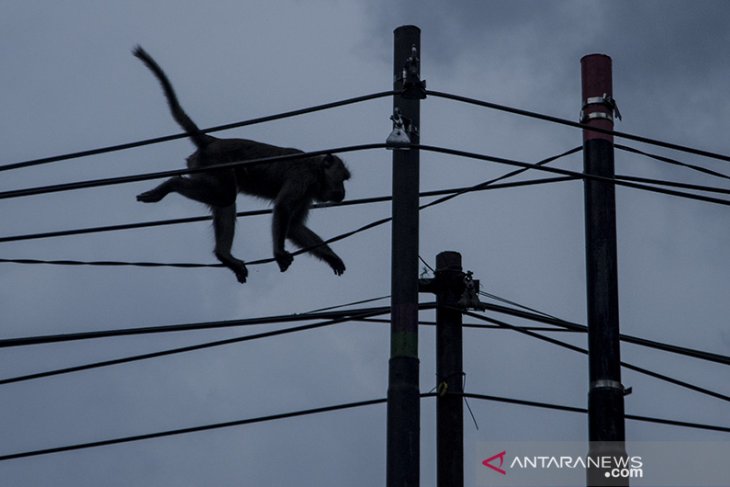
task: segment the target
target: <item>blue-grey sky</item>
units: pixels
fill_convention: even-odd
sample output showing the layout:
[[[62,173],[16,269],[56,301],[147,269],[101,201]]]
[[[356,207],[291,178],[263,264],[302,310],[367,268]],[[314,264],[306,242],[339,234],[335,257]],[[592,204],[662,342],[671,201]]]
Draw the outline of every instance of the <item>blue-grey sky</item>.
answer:
[[[430,1],[285,0],[274,2],[125,0],[116,2],[7,0],[0,5],[0,164],[179,132],[157,83],[130,51],[141,43],[167,71],[186,110],[200,126],[211,126],[388,89],[392,82],[392,30],[411,23],[422,28],[422,73],[431,89],[461,94],[572,119],[580,112],[580,57],[598,51],[614,60],[614,92],[624,118],[616,129],[728,154],[730,107],[727,96],[730,3],[719,1]],[[352,323],[324,329],[0,387],[0,455],[381,397],[387,388],[388,326]],[[284,275],[273,264],[250,268],[249,282],[240,286],[228,270],[67,267],[0,264],[1,338],[288,314],[385,295],[390,293],[390,228],[382,226],[332,245],[348,266],[341,278],[310,256],[298,256]],[[0,463],[0,484],[14,486],[379,485],[385,480],[385,406],[367,408]],[[730,351],[730,214],[725,207],[621,188],[617,189],[621,327],[625,333],[727,355]],[[576,322],[585,322],[582,184],[572,182],[467,195],[421,213],[420,255],[432,264],[439,251],[456,250],[489,292]],[[467,391],[585,407],[588,378],[586,357],[511,332],[465,330]],[[1,201],[0,236],[205,214],[203,206],[176,195],[152,206],[134,201],[153,181]],[[581,144],[581,133],[574,129],[430,98],[422,104],[421,142],[533,162]],[[214,262],[208,223],[0,244],[1,258]],[[229,131],[221,136],[244,137],[308,150],[384,141],[390,130],[390,99]],[[5,349],[0,354],[0,378],[273,329],[265,325],[246,330],[219,330]],[[481,429],[465,424],[466,481],[473,481],[480,440],[584,440],[588,434],[586,416],[470,400]],[[1,173],[0,191],[77,180],[181,168],[193,144],[182,141]],[[727,403],[624,370],[624,383],[635,391],[625,399],[627,413],[730,426]],[[624,344],[622,359],[730,395],[730,375],[725,367]],[[422,154],[421,188],[427,190],[474,184],[511,170],[495,164]],[[345,156],[352,172],[347,198],[390,194],[390,152],[369,151]],[[326,238],[389,215],[388,203],[312,212],[310,226]],[[617,152],[617,172],[721,187],[723,180]],[[247,261],[270,256],[270,218],[266,216],[239,220],[234,253]],[[628,421],[628,440],[728,440],[727,435]],[[422,406],[422,485],[435,485],[434,403],[427,399]],[[421,332],[421,389],[434,386],[433,331]],[[728,164],[629,143],[730,174]],[[266,208],[266,203],[241,195],[238,209]],[[580,171],[578,153],[555,165]],[[558,336],[585,347],[585,336]]]

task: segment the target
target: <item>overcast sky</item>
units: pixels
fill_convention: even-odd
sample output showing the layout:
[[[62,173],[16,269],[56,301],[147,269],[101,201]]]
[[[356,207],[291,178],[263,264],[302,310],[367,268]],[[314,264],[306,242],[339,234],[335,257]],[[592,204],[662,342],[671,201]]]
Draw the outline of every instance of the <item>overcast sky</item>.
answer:
[[[466,95],[575,120],[580,109],[580,57],[598,51],[614,60],[614,93],[624,118],[616,129],[728,154],[730,110],[727,94],[730,3],[722,1],[356,1],[67,1],[5,0],[0,3],[0,165],[178,132],[156,80],[130,52],[141,43],[167,71],[186,110],[202,128],[389,89],[392,82],[392,30],[409,23],[422,28],[422,73],[431,89]],[[0,387],[0,455],[383,397],[387,389],[388,326],[354,323]],[[310,256],[298,256],[284,275],[273,264],[251,267],[249,281],[241,286],[227,269],[109,268],[0,264],[1,338],[267,316],[306,311],[390,294],[390,228],[382,226],[332,245],[348,266],[341,278]],[[181,486],[220,485],[373,486],[385,482],[385,405],[0,463],[2,486]],[[623,333],[730,355],[730,209],[621,187],[617,190],[621,325]],[[459,251],[484,290],[569,320],[585,323],[583,200],[581,182],[473,193],[421,213],[420,255],[431,264],[443,250]],[[465,330],[467,391],[585,407],[588,379],[586,357],[509,331]],[[422,105],[421,142],[533,162],[582,144],[578,130],[429,97]],[[206,214],[202,206],[174,194],[155,206],[137,203],[134,196],[157,183],[145,182],[1,201],[0,236]],[[214,262],[209,223],[0,244],[1,258]],[[223,133],[309,150],[384,141],[390,130],[391,99],[385,99]],[[153,351],[276,328],[271,326],[111,339],[1,350],[0,378]],[[583,440],[588,437],[586,416],[487,402],[469,401],[480,428],[465,423],[466,477],[472,484],[481,454],[477,443],[488,440]],[[181,141],[1,173],[0,191],[94,178],[181,168],[193,144]],[[626,413],[729,426],[728,403],[624,370],[623,382],[634,390],[626,399]],[[730,395],[730,375],[726,367],[625,344],[623,360]],[[510,171],[506,166],[423,153],[421,190],[471,185]],[[385,150],[346,154],[353,177],[347,187],[349,199],[390,194],[391,154]],[[310,226],[326,238],[390,215],[389,203],[313,211]],[[728,187],[722,180],[617,151],[618,173]],[[270,256],[270,216],[240,219],[233,253],[247,261]],[[727,434],[628,421],[627,440],[728,440]],[[422,401],[422,484],[435,485],[434,401]],[[421,390],[434,387],[433,330],[421,330]],[[727,163],[626,143],[730,174]],[[241,195],[238,210],[266,208],[267,203]],[[580,153],[554,164],[581,171]],[[557,337],[585,347],[585,335]]]

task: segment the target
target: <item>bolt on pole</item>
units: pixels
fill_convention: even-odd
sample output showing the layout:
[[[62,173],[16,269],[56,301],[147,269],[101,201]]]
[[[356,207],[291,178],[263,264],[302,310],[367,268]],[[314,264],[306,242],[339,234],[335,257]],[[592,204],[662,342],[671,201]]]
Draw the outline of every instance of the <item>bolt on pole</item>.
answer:
[[[393,150],[392,252],[391,275],[391,343],[387,412],[387,487],[418,487],[420,470],[420,405],[418,339],[418,279],[419,193],[419,151],[415,148]],[[419,138],[421,86],[420,79],[420,28],[413,26],[401,26],[394,31],[394,90],[403,92],[394,96],[394,114],[401,118],[411,143],[418,144]]]
[[[615,186],[610,182],[585,179],[584,184],[587,296],[589,369],[588,415],[590,448],[589,455],[619,457],[625,457],[624,388],[621,382],[616,230]],[[597,128],[613,130],[613,116],[619,116],[612,92],[612,79],[611,58],[601,54],[590,54],[581,59],[583,109],[581,113],[581,122]],[[584,129],[584,173],[614,178],[614,153],[613,136]],[[613,484],[608,469],[588,469],[588,485],[628,485],[628,481],[619,479]]]

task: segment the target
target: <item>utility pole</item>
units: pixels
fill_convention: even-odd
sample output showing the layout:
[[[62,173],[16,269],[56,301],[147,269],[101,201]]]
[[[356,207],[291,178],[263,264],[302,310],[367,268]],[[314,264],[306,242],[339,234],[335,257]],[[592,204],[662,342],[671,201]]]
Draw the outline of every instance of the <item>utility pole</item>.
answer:
[[[437,255],[435,277],[431,279],[420,279],[420,291],[434,293],[436,297],[436,351],[437,403],[437,487],[463,487],[463,391],[463,377],[462,310],[465,306],[467,280],[462,268],[462,257],[458,252],[446,251]],[[470,283],[478,289],[478,282],[470,280]]]
[[[462,270],[462,261],[461,254],[454,252],[443,252],[437,255],[434,284],[437,304],[436,315],[437,324],[436,329],[437,409],[437,487],[463,487],[464,482],[463,465],[463,377],[462,315],[459,302],[463,295],[465,287],[465,276]]]
[[[387,487],[418,487],[420,463],[420,405],[418,339],[418,310],[419,152],[417,148],[403,147],[393,152],[392,249],[391,276],[391,344],[387,412]],[[420,99],[425,98],[425,86],[420,80],[420,28],[413,26],[401,26],[394,31],[394,90],[403,92],[394,96],[393,124],[400,123],[412,144],[419,144]]]
[[[590,456],[625,457],[624,388],[621,381],[616,233],[615,187],[611,182],[584,179],[588,333],[589,373],[588,409]],[[598,128],[613,130],[614,115],[620,117],[612,93],[611,57],[599,54],[592,54],[581,58],[583,108],[580,122]],[[584,129],[584,173],[610,178],[614,177],[613,136]],[[588,468],[588,485],[628,485],[628,479],[610,479],[610,469]]]

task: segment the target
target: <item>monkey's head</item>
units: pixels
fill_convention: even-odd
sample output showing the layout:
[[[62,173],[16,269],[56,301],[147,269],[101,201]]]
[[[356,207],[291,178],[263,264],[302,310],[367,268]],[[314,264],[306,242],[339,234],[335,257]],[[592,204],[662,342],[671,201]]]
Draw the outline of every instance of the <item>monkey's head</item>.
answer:
[[[328,154],[322,157],[322,176],[319,188],[315,197],[319,202],[341,202],[345,197],[345,192],[344,181],[349,180],[351,175],[344,163],[340,158],[334,155]]]

